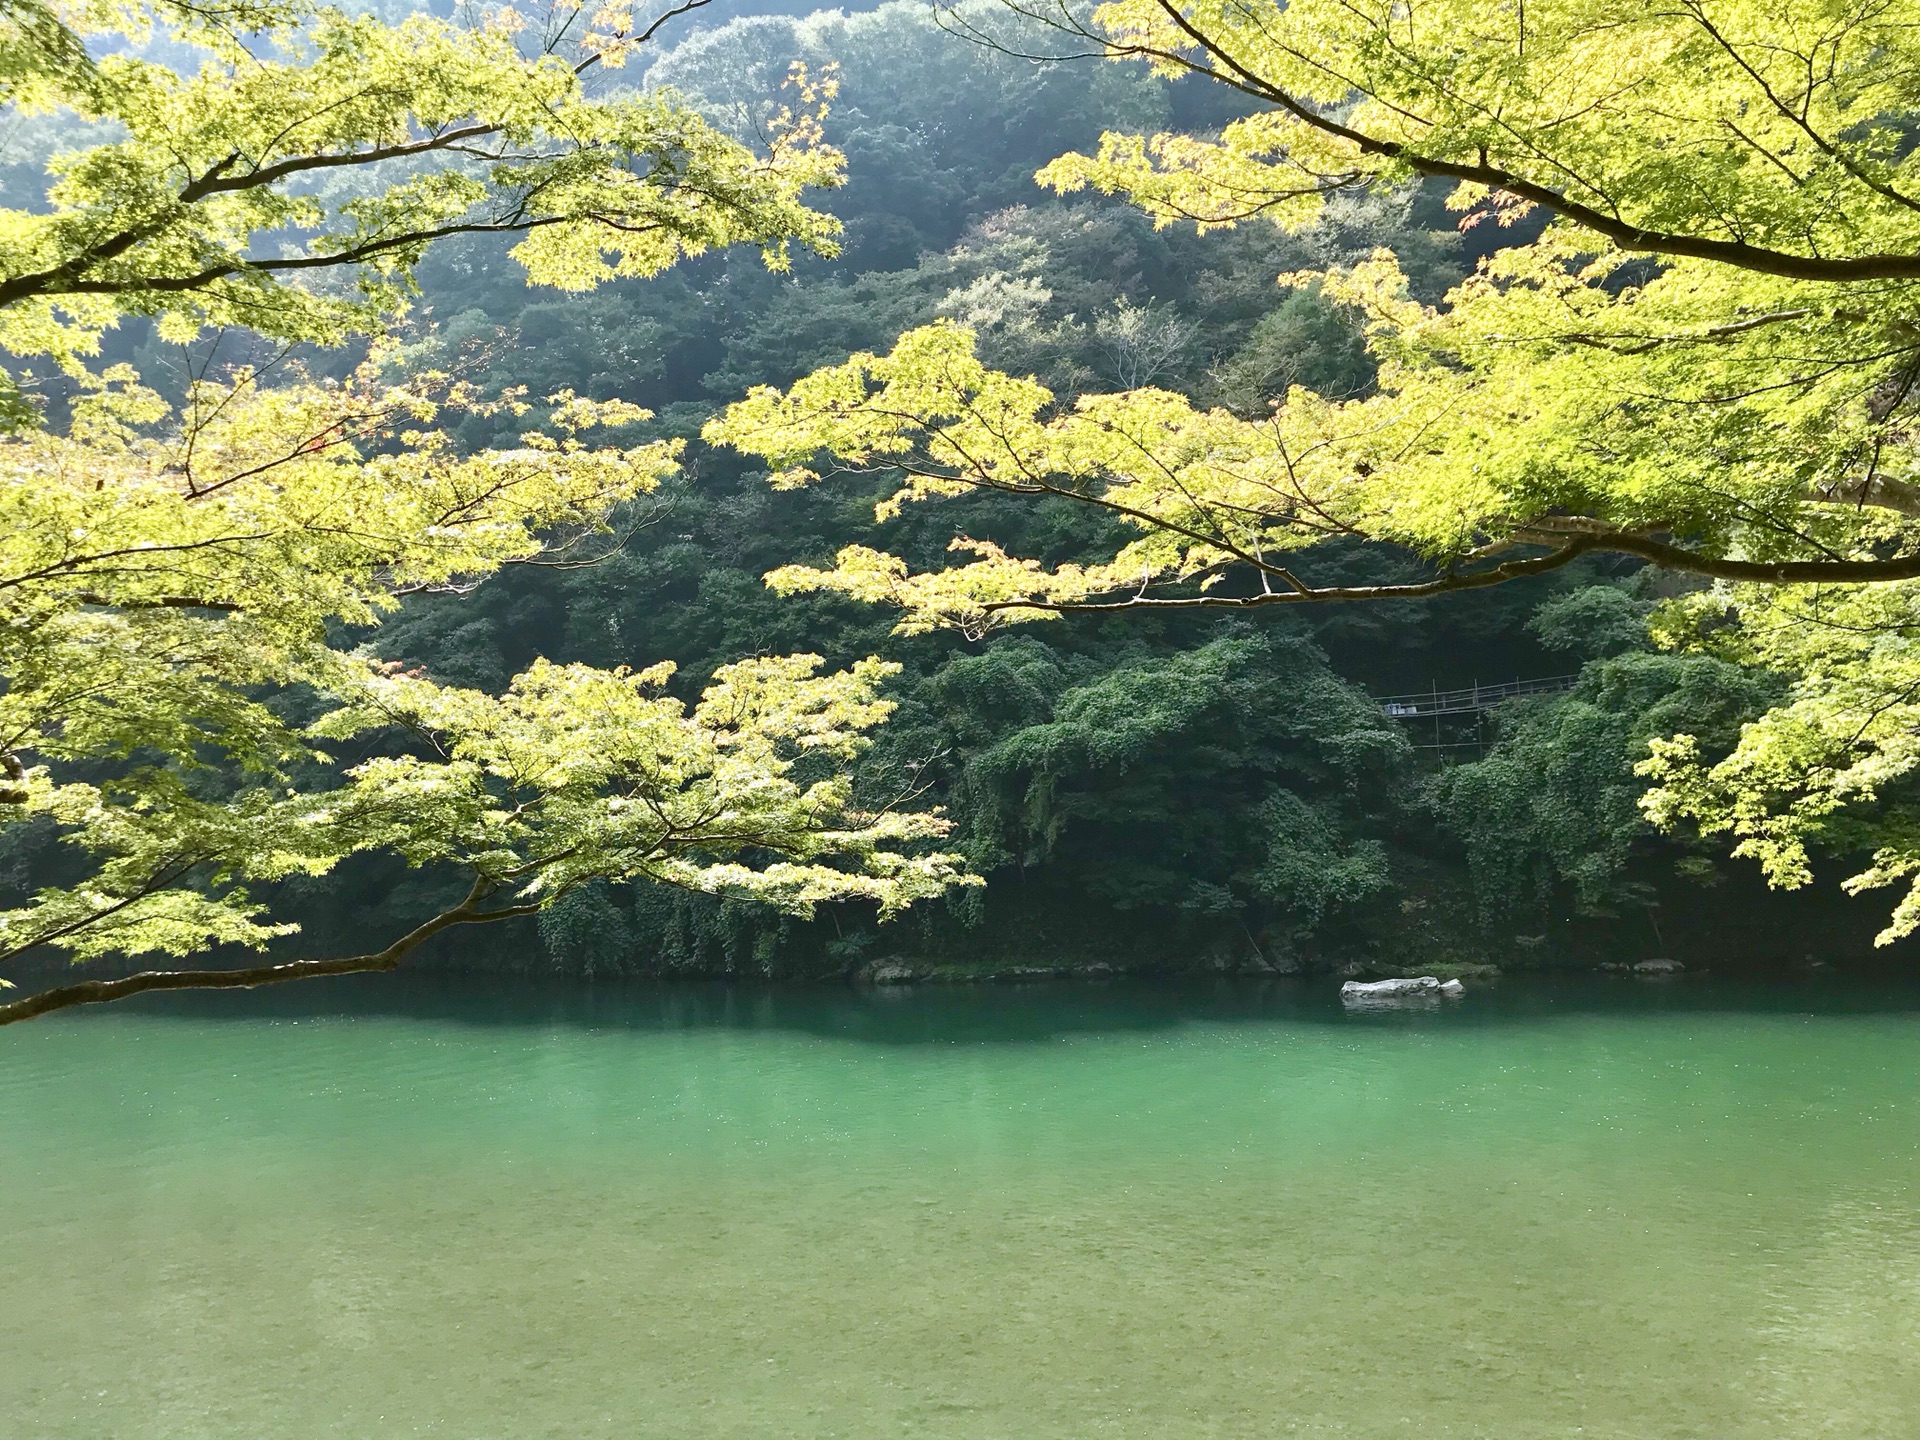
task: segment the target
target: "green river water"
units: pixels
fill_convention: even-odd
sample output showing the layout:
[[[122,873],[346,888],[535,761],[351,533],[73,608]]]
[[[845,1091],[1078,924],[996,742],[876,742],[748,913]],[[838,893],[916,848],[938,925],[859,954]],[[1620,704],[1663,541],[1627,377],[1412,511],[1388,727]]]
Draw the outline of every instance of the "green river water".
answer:
[[[1330,985],[1002,987],[871,993],[695,987],[538,989],[381,979],[106,1009],[0,1030],[0,1437],[38,1440],[740,1437],[1140,1437],[1532,1437],[1897,1440],[1920,1438],[1920,987],[1898,982],[1504,981],[1440,1012],[1344,1015]]]

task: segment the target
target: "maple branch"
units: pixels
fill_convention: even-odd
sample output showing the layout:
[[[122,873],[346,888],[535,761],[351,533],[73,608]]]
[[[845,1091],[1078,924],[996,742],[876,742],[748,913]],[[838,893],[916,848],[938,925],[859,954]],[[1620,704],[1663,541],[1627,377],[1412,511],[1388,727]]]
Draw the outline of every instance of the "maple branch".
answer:
[[[1773,561],[1742,560],[1707,555],[1640,533],[1619,531],[1590,520],[1551,518],[1515,530],[1514,539],[1523,543],[1567,543],[1570,536],[1586,540],[1590,549],[1631,555],[1664,569],[1716,579],[1773,585],[1872,584],[1920,578],[1920,554],[1865,560],[1840,559]]]
[[[1152,597],[1141,595],[1118,601],[1058,602],[1027,600],[990,602],[980,607],[987,613],[1036,610],[1051,613],[1092,613],[1152,608],[1169,609],[1223,608],[1250,609],[1270,606],[1354,601],[1418,599],[1494,586],[1556,570],[1594,549],[1604,548],[1597,539],[1579,535],[1543,556],[1506,562],[1483,571],[1444,575],[1429,581],[1386,585],[1313,587],[1300,581],[1288,570],[1271,571],[1295,587],[1284,591],[1265,590],[1250,596],[1201,595],[1172,597]]]
[[[83,1005],[110,1002],[146,992],[191,989],[245,989],[317,977],[394,970],[408,953],[443,930],[466,924],[489,923],[536,913],[539,904],[522,904],[495,910],[479,910],[478,903],[484,892],[480,881],[464,903],[433,917],[380,951],[352,957],[304,960],[233,970],[144,971],[114,980],[92,980],[42,991],[0,1006],[0,1026],[27,1021],[55,1011]]]
[[[1377,137],[1328,117],[1238,60],[1190,20],[1173,0],[1156,0],[1164,15],[1214,63],[1205,65],[1179,53],[1154,46],[1106,42],[1107,52],[1174,64],[1260,98],[1317,131],[1350,144],[1363,154],[1401,163],[1420,175],[1475,183],[1531,201],[1631,251],[1710,260],[1754,272],[1814,281],[1849,281],[1920,278],[1920,256],[1885,253],[1837,257],[1800,255],[1743,242],[1641,227],[1483,158],[1477,163],[1464,163],[1426,154],[1404,142]]]
[[[1552,518],[1515,531],[1511,539],[1489,550],[1516,544],[1552,546],[1547,554],[1466,573],[1447,573],[1426,581],[1361,586],[1314,586],[1300,581],[1292,571],[1257,566],[1284,579],[1293,588],[1238,596],[1225,595],[1151,596],[1139,592],[1125,599],[1102,601],[1051,601],[1031,599],[988,602],[980,607],[984,614],[1037,611],[1053,614],[1103,613],[1147,609],[1217,609],[1242,610],[1288,605],[1422,599],[1496,586],[1554,571],[1588,553],[1616,553],[1636,557],[1662,569],[1714,579],[1772,585],[1870,584],[1920,579],[1920,555],[1864,560],[1841,559],[1776,561],[1741,560],[1708,555],[1643,534],[1613,530],[1600,522]]]

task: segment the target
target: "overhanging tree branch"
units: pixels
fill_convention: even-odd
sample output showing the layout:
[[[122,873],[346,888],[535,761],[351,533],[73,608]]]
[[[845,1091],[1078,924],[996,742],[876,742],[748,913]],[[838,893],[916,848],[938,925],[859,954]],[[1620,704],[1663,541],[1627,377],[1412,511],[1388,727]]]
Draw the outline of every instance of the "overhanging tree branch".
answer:
[[[1573,534],[1587,538],[1591,549],[1631,555],[1663,568],[1713,579],[1774,585],[1865,584],[1892,582],[1920,578],[1920,554],[1878,559],[1844,559],[1775,561],[1734,559],[1704,554],[1643,534],[1613,530],[1597,522],[1551,518],[1516,530],[1514,539],[1526,543],[1558,542]]]
[[[470,896],[464,903],[427,921],[378,952],[350,957],[305,960],[231,970],[144,971],[118,979],[86,981],[46,990],[0,1006],[0,1026],[21,1022],[63,1009],[118,1000],[148,992],[200,989],[250,988],[324,976],[392,971],[410,951],[443,931],[460,925],[495,922],[536,913],[540,905],[526,904],[485,911],[478,909],[478,896]]]
[[[1358,601],[1419,599],[1494,586],[1556,570],[1594,549],[1603,548],[1597,541],[1580,536],[1537,558],[1504,562],[1485,571],[1444,575],[1430,581],[1393,585],[1315,587],[1302,583],[1288,571],[1261,567],[1287,581],[1292,588],[1246,596],[1207,595],[1164,597],[1137,596],[1126,600],[1082,602],[1010,601],[987,603],[980,608],[987,613],[1033,610],[1051,613],[1094,613],[1143,609],[1249,609],[1273,606]]]
[[[1363,586],[1317,586],[1301,582],[1293,572],[1265,565],[1254,567],[1284,580],[1291,588],[1248,595],[1135,596],[1111,601],[1010,600],[985,603],[980,609],[987,615],[1026,611],[1065,614],[1105,613],[1155,609],[1207,609],[1248,610],[1274,606],[1424,599],[1496,586],[1552,572],[1589,553],[1616,553],[1635,557],[1662,568],[1706,578],[1780,586],[1886,583],[1920,578],[1920,555],[1864,560],[1749,561],[1707,555],[1648,536],[1611,530],[1597,525],[1585,530],[1578,521],[1550,521],[1516,531],[1510,544],[1553,545],[1547,554],[1465,573],[1448,573],[1427,581]]]
[[[319,269],[356,264],[401,249],[424,246],[459,234],[522,233],[553,224],[598,217],[548,216],[456,223],[386,237],[330,253],[282,258],[240,258],[186,275],[100,280],[63,280],[34,291],[17,291],[11,281],[0,282],[0,307],[37,294],[56,295],[116,295],[152,292],[170,293],[203,290],[222,280],[245,274]]]
[[[1401,164],[1420,175],[1474,183],[1524,199],[1578,224],[1625,250],[1707,260],[1749,271],[1794,279],[1837,282],[1920,278],[1920,256],[1884,253],[1849,256],[1804,255],[1735,240],[1643,227],[1485,158],[1467,163],[1428,153],[1406,143],[1369,134],[1330,117],[1258,73],[1194,23],[1173,0],[1155,0],[1162,12],[1212,63],[1203,63],[1177,51],[1140,43],[1117,43],[1084,29],[1080,32],[1102,43],[1108,56],[1129,56],[1178,67],[1228,85],[1269,104],[1320,133],[1345,142],[1363,154]],[[1351,177],[1341,177],[1340,186],[1351,184]]]
[[[361,90],[300,114],[257,150],[257,159],[237,148],[189,177],[171,196],[160,195],[149,218],[109,230],[50,267],[0,278],[0,308],[38,297],[185,291],[204,288],[233,274],[352,265],[391,250],[460,234],[531,229],[541,223],[430,226],[406,236],[293,261],[236,258],[229,264],[209,267],[189,275],[156,279],[100,279],[99,269],[170,230],[209,198],[268,189],[308,174],[433,155],[474,154],[471,142],[505,134],[511,126],[479,116],[422,129],[409,137],[355,148],[353,144],[267,161],[288,134],[342,106],[380,91]],[[619,34],[603,37],[624,49],[646,45],[671,21],[709,4],[712,0],[678,0],[636,35]],[[601,62],[603,51],[591,48],[570,67],[576,78]],[[85,60],[85,52],[76,37],[47,12],[47,24]],[[29,18],[42,13],[38,4],[28,7]],[[500,160],[500,155],[480,154],[481,159]]]

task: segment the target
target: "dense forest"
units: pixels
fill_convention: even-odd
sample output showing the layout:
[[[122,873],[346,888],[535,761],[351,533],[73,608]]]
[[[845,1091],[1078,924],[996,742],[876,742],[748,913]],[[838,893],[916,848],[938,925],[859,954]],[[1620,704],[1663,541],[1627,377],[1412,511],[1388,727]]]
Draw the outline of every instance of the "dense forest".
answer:
[[[883,925],[863,903],[828,900],[810,918],[659,883],[587,883],[536,917],[439,941],[418,963],[527,972],[800,976],[1073,968],[1387,972],[1476,964],[1555,965],[1672,955],[1692,964],[1863,952],[1879,918],[1825,890],[1772,895],[1722,841],[1656,834],[1639,807],[1648,740],[1682,731],[1721,751],[1781,694],[1766,669],[1656,647],[1646,620],[1656,601],[1688,586],[1629,557],[1592,555],[1538,579],[1441,599],[1249,613],[1066,618],[1007,634],[895,633],[895,612],[829,593],[776,595],[762,576],[874,536],[922,568],[937,565],[955,526],[1057,565],[1112,550],[1117,526],[1088,508],[979,494],[875,522],[888,484],[871,476],[799,491],[769,488],[765,463],[700,438],[703,424],[754,386],[779,386],[942,317],[973,328],[984,358],[1067,396],[1154,386],[1257,420],[1299,385],[1332,397],[1367,394],[1376,372],[1354,307],[1312,288],[1279,289],[1276,276],[1394,253],[1415,298],[1437,300],[1493,251],[1537,236],[1539,224],[1465,225],[1433,181],[1335,197],[1316,224],[1290,232],[1258,220],[1202,235],[1114,199],[1042,189],[1034,172],[1109,130],[1216,130],[1247,108],[1230,90],[1133,68],[1029,59],[978,43],[924,5],[898,0],[871,11],[696,18],[607,83],[672,89],[737,138],[764,136],[794,62],[831,86],[823,139],[846,155],[845,182],[816,201],[844,224],[837,255],[798,254],[784,273],[737,249],[692,257],[661,277],[618,279],[585,296],[531,288],[501,239],[460,235],[427,252],[394,365],[450,371],[476,387],[634,402],[652,415],[621,430],[627,443],[684,442],[681,473],[623,505],[611,531],[451,593],[418,593],[378,629],[338,633],[413,672],[495,693],[538,658],[606,667],[676,661],[671,693],[689,698],[740,658],[809,651],[840,667],[877,653],[902,667],[886,684],[899,708],[854,768],[861,796],[944,807],[954,848],[987,884],[950,891]],[[377,854],[274,882],[275,905],[300,921],[306,944],[338,949],[412,924],[457,899],[458,882]],[[245,338],[179,340],[138,317],[106,337],[106,359],[126,359],[169,399],[209,366],[248,358]],[[1382,695],[1548,677],[1567,685],[1466,717],[1414,722],[1383,713]],[[8,203],[34,206],[47,153],[84,139],[69,122],[19,123],[8,143]],[[22,887],[61,870],[50,829],[12,832],[5,873]],[[1355,584],[1397,576],[1405,558],[1389,545],[1348,543],[1322,565]],[[452,429],[457,445],[512,445],[517,417],[478,406]],[[313,373],[346,377],[366,351],[313,351]]]

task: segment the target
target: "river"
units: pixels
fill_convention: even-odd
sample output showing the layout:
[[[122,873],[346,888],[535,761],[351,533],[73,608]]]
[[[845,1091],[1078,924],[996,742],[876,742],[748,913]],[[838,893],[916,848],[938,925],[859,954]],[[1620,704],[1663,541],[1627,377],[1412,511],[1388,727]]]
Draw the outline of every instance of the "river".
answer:
[[[1920,1433],[1920,987],[1906,982],[1508,979],[1439,1011],[1344,1014],[1329,982],[823,990],[653,986],[552,988],[372,977],[324,986],[106,1008],[0,1030],[0,1431],[12,1440],[201,1440],[849,1437],[1458,1440],[1911,1440]]]

